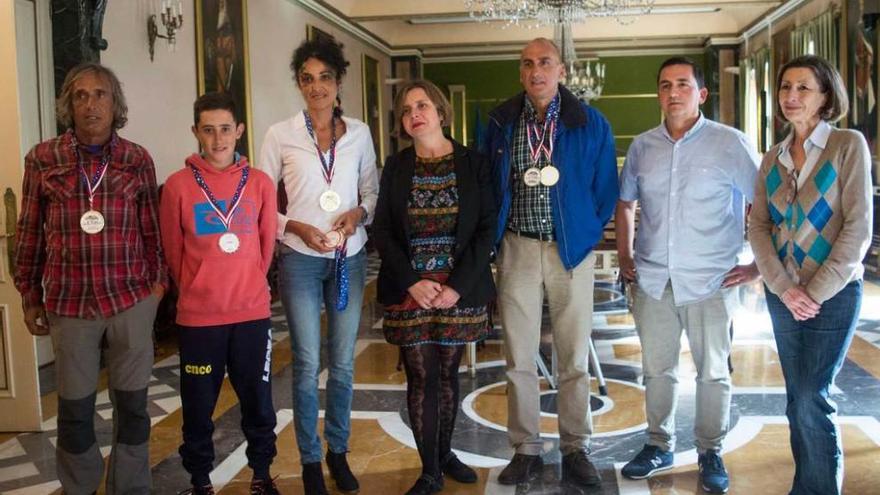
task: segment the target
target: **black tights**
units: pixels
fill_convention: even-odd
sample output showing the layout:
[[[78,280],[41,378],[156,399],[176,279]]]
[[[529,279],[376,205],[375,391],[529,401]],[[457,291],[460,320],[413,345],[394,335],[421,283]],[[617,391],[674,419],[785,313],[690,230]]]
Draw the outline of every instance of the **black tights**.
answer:
[[[423,467],[422,473],[438,480],[441,473],[440,463],[451,451],[451,440],[458,408],[459,393],[458,370],[462,356],[464,345],[422,344],[400,348],[407,377],[407,403],[411,428],[416,442]]]

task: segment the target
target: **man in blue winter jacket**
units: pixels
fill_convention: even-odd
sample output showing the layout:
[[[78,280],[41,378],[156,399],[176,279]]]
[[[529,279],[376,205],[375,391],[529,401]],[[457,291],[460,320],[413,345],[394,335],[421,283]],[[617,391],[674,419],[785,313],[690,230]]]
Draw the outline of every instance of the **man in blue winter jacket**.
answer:
[[[558,390],[557,399],[563,479],[578,485],[600,485],[600,474],[587,456],[592,429],[589,401],[588,345],[591,331],[595,256],[592,252],[612,214],[618,194],[614,139],[608,122],[597,110],[584,104],[560,83],[566,72],[557,46],[546,38],[537,38],[526,45],[520,56],[520,81],[525,90],[491,111],[485,144],[493,166],[499,215],[497,242],[498,295],[506,345],[508,389],[508,435],[516,455],[499,476],[499,483],[511,485],[526,482],[539,476],[542,467],[538,378],[536,360],[540,338],[543,298],[547,295],[558,368]]]

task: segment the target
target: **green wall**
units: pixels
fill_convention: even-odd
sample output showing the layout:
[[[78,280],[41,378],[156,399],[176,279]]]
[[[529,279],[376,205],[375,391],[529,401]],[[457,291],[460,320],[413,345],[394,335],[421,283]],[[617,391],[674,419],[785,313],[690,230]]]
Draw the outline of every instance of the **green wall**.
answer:
[[[660,64],[671,55],[603,57],[601,61],[606,64],[606,79],[601,98],[590,103],[608,118],[616,138],[618,156],[624,156],[633,137],[660,124],[661,116],[656,97],[656,75]],[[489,110],[501,102],[522,90],[518,80],[518,60],[506,60],[504,61],[429,63],[423,64],[424,76],[445,90],[449,85],[460,84],[466,87],[469,139],[473,139],[475,107],[480,109],[482,121],[485,127]],[[704,63],[704,55],[688,55],[700,64]]]

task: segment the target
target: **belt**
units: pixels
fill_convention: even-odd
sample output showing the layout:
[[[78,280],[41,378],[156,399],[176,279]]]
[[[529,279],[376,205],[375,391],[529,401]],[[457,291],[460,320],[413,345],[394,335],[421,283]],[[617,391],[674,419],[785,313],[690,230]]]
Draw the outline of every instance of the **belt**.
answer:
[[[555,241],[555,235],[552,233],[538,233],[523,231],[519,231],[508,228],[507,230],[516,235],[519,236],[546,242],[551,242]]]

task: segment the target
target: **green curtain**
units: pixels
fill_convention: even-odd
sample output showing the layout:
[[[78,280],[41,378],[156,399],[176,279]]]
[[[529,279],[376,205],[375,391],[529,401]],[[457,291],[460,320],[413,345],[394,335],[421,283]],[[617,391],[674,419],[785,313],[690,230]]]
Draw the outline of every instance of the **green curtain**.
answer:
[[[754,141],[760,152],[766,151],[772,144],[772,132],[767,131],[772,128],[771,116],[767,112],[768,108],[772,110],[772,91],[773,77],[767,78],[768,73],[773,69],[770,65],[770,48],[761,48],[742,61],[743,73],[741,79],[741,92],[743,96],[743,114],[746,120],[744,127],[747,133]],[[754,77],[749,77],[753,71]]]
[[[802,55],[810,54],[819,56],[827,60],[835,67],[839,67],[839,29],[836,20],[836,13],[829,11],[818,16],[809,22],[794,29],[791,34],[791,44],[792,58]],[[809,48],[812,42],[812,50]]]

